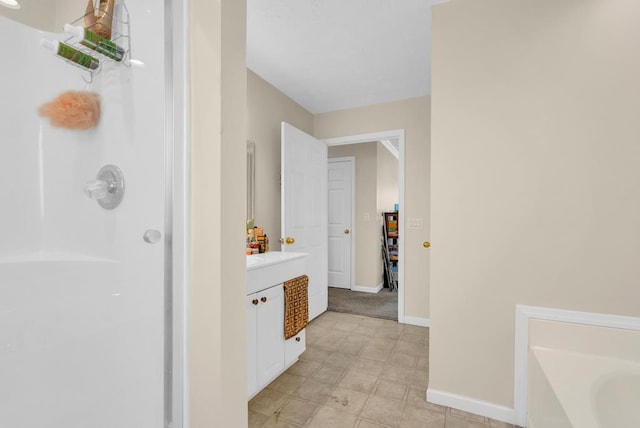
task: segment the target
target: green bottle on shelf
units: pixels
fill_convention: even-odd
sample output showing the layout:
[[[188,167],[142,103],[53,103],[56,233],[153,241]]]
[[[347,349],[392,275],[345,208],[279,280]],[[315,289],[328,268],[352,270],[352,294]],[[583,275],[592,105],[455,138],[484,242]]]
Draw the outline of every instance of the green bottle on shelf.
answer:
[[[64,24],[64,31],[71,35],[81,44],[116,61],[122,61],[125,53],[125,50],[112,41],[105,38],[87,29],[80,26],[76,26],[69,24]]]
[[[42,39],[40,44],[44,47],[52,51],[57,55],[65,59],[90,70],[96,70],[99,66],[99,60],[72,47],[62,42],[54,40],[53,41]]]

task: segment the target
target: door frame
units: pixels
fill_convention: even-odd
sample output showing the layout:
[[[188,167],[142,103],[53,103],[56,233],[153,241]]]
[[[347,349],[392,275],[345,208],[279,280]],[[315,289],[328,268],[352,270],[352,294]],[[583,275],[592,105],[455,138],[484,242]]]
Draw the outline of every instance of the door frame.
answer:
[[[351,224],[350,228],[351,232],[350,259],[350,283],[349,290],[353,290],[355,285],[355,270],[354,265],[356,254],[355,248],[356,236],[355,224],[356,224],[355,212],[356,200],[356,184],[355,180],[356,172],[356,161],[355,156],[345,156],[347,157],[328,158],[328,163],[337,162],[349,162],[351,166],[350,171],[351,177]],[[332,145],[327,143],[328,147]]]
[[[398,323],[405,323],[404,305],[405,249],[405,205],[405,129],[392,130],[361,134],[340,137],[328,138],[323,140],[329,147],[334,146],[363,143],[393,139],[398,139],[399,143],[398,171],[399,203],[400,208],[399,213],[399,221],[402,226],[399,230],[398,245],[398,255],[399,259],[398,266]]]

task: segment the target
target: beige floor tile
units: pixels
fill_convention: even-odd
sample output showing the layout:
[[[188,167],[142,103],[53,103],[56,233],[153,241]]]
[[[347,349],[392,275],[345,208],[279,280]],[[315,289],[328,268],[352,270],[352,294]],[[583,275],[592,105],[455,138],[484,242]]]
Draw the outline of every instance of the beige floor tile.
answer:
[[[354,428],[357,420],[355,415],[347,412],[330,407],[321,407],[314,416],[306,428]]]
[[[360,371],[351,369],[346,373],[341,381],[340,380],[339,386],[348,389],[368,394],[372,392],[376,384],[378,378],[365,372]]]
[[[288,421],[280,417],[281,416],[277,414],[269,418],[261,428],[300,428],[301,425]]]
[[[385,379],[380,379],[377,384],[374,391],[374,395],[384,398],[390,398],[398,400],[403,400],[408,389],[408,385]]]
[[[368,345],[382,350],[392,350],[398,344],[397,339],[381,337],[373,337],[368,343]]]
[[[402,428],[445,428],[445,414],[440,412],[436,412],[421,408],[419,408],[407,405],[404,410],[401,425]]]
[[[418,357],[401,353],[396,352],[391,354],[389,361],[388,359],[388,364],[398,367],[408,368],[412,369],[416,367],[418,359]]]
[[[387,361],[390,357],[392,353],[392,348],[385,349],[374,345],[369,345],[364,347],[359,356],[365,358],[378,361],[382,363]]]
[[[422,356],[418,358],[418,360],[416,368],[419,369],[428,371],[429,364],[429,360],[428,357],[424,356]]]
[[[516,427],[512,424],[507,423],[491,419],[490,418],[489,424],[490,428],[513,428]]]
[[[361,356],[354,362],[350,368],[356,370],[364,372],[374,376],[379,376],[382,371],[384,366],[384,362],[374,360],[366,358]]]
[[[358,356],[364,347],[366,345],[359,343],[348,342],[344,339],[339,345],[337,348],[340,352],[351,355]]]
[[[408,405],[419,408],[426,409],[430,410],[434,412],[445,413],[447,409],[446,407],[431,403],[426,401],[426,388],[418,387],[409,385],[406,401]]]
[[[249,402],[249,410],[269,417],[277,411],[289,400],[290,396],[281,392],[270,389],[264,389],[251,400]]]
[[[305,382],[307,378],[305,377],[290,374],[287,372],[285,372],[268,385],[267,388],[282,392],[288,394],[292,394]]]
[[[393,339],[397,339],[401,336],[402,332],[402,325],[399,324],[395,326],[387,326],[378,328],[375,334],[375,337],[389,338]]]
[[[248,428],[258,428],[262,427],[265,422],[269,419],[269,417],[253,411],[249,411],[248,414]]]
[[[341,387],[337,387],[332,393],[325,404],[325,406],[332,407],[337,409],[346,411],[350,413],[359,414],[368,398],[368,395],[360,392],[351,390]]]
[[[320,363],[324,362],[331,354],[333,352],[324,349],[313,346],[311,346],[307,343],[306,350],[302,353],[300,357],[299,357],[301,361],[310,361]]]
[[[419,335],[403,333],[399,339],[397,340],[404,342],[418,344],[424,345],[425,344],[427,339],[425,335]]]
[[[454,416],[447,412],[445,423],[445,428],[490,428],[489,425],[482,422],[473,421],[455,416]]]
[[[280,417],[290,422],[300,425],[304,425],[311,417],[317,409],[318,406],[308,402],[293,398],[286,403],[279,412]]]
[[[333,313],[326,312],[326,313],[318,317],[308,324],[307,328],[322,327],[320,328],[331,329],[335,326],[335,320],[332,316]]]
[[[343,368],[347,368],[351,367],[358,358],[357,356],[352,355],[343,353],[339,350],[336,350],[324,361],[323,365],[327,365],[335,367]]]
[[[410,384],[415,385],[413,386],[425,387],[425,389],[428,385],[429,375],[427,370],[425,369],[415,369],[412,377],[410,380]]]
[[[404,403],[400,401],[372,396],[370,396],[361,413],[360,417],[372,421],[393,427],[399,427],[404,409]]]
[[[359,325],[357,329],[353,332],[361,335],[369,337],[374,336],[377,330],[375,327],[371,327],[362,325]]]
[[[308,379],[304,384],[297,389],[294,396],[317,404],[324,404],[335,388],[335,386],[312,379]]]
[[[301,359],[290,367],[286,372],[291,375],[301,376],[306,377],[310,377],[320,368],[321,364],[315,361],[303,360]]]
[[[355,428],[386,428],[389,426],[382,425],[372,422],[366,420],[360,419],[357,424]]]
[[[311,343],[320,348],[333,351],[337,349],[340,343],[344,338],[348,336],[348,333],[336,330],[332,330],[332,331],[310,342]]]
[[[453,416],[463,418],[471,421],[483,423],[487,423],[488,419],[483,416],[470,413],[460,410],[452,408],[449,408],[449,412],[447,412]]]
[[[418,326],[406,324],[405,323],[403,331],[403,334],[420,335],[426,337],[428,337],[429,332],[429,328],[425,327]]]
[[[342,368],[330,366],[321,366],[314,374],[312,377],[314,379],[325,383],[334,384],[338,383],[342,378],[346,370]]]
[[[359,326],[359,324],[355,322],[347,321],[337,321],[334,327],[337,330],[345,332],[354,332]]]
[[[359,344],[364,346],[368,345],[371,341],[372,339],[371,337],[365,336],[356,332],[355,334],[353,333],[349,334],[344,340],[345,343],[350,343]]]
[[[412,379],[415,370],[410,368],[398,367],[394,365],[387,363],[384,367],[381,374],[381,378],[389,379],[405,383],[409,383]]]
[[[428,346],[424,344],[417,344],[398,341],[394,351],[398,353],[402,353],[408,355],[419,356],[417,357],[424,356],[424,357],[428,356]]]

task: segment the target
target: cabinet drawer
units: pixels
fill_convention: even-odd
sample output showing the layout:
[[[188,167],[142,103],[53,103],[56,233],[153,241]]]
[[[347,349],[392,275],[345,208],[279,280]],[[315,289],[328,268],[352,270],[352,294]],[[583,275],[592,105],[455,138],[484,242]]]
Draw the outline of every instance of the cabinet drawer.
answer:
[[[306,342],[305,338],[306,334],[306,329],[304,329],[295,336],[285,341],[285,367],[291,366],[306,349]]]

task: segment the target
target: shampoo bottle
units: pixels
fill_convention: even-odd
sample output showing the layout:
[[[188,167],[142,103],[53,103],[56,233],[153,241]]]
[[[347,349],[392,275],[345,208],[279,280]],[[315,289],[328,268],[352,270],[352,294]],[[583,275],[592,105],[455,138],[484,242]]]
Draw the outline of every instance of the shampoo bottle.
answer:
[[[99,66],[99,60],[76,49],[62,42],[59,42],[55,40],[51,41],[50,40],[42,39],[40,44],[44,47],[52,51],[57,55],[72,62],[90,70],[96,70]]]
[[[70,34],[81,44],[116,61],[122,61],[124,54],[124,49],[120,47],[114,42],[103,37],[91,31],[80,26],[75,26],[68,24],[64,24],[64,31]]]

